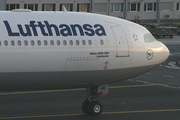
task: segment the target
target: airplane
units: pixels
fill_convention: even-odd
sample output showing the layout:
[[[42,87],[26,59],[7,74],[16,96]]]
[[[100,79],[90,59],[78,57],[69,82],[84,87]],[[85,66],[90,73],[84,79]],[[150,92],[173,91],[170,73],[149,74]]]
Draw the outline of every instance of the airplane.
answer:
[[[38,11],[34,12],[27,9],[15,9],[11,11],[0,11],[0,37],[1,35],[0,44],[0,89],[39,88],[44,87],[53,88],[57,86],[66,88],[73,87],[81,87],[86,88],[88,95],[87,99],[82,103],[82,111],[85,113],[89,113],[93,115],[99,115],[103,112],[103,107],[101,103],[97,98],[104,95],[109,94],[109,84],[129,79],[147,72],[158,66],[168,58],[169,54],[168,48],[162,43],[156,40],[147,29],[140,25],[123,19],[98,14],[78,12],[69,12],[65,10],[61,12],[53,11],[55,12],[46,12]]]

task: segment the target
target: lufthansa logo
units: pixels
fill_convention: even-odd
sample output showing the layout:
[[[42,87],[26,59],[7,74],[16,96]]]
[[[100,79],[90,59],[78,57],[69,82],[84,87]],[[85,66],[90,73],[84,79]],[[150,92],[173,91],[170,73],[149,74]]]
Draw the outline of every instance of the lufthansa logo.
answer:
[[[16,31],[13,31],[11,26],[7,20],[5,20],[3,21],[5,25],[9,36],[20,36],[20,35],[25,37],[28,36],[36,36],[40,35],[47,36],[65,36],[63,37],[70,36],[79,36],[77,35],[83,36],[87,35],[88,36],[95,36],[93,35],[102,36],[106,36],[106,34],[105,30],[103,26],[99,24],[89,25],[91,24],[68,24],[60,24],[58,25],[49,23],[48,21],[29,21],[29,24],[23,24],[25,25],[17,24],[17,26]]]
[[[146,55],[148,60],[151,60],[153,57],[153,51],[150,49],[148,50]]]

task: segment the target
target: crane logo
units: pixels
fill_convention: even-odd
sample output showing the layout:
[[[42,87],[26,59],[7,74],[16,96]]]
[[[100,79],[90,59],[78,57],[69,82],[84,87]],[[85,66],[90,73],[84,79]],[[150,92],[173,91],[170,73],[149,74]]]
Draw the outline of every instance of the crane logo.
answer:
[[[151,60],[153,57],[153,51],[150,49],[149,48],[146,55],[148,60]]]

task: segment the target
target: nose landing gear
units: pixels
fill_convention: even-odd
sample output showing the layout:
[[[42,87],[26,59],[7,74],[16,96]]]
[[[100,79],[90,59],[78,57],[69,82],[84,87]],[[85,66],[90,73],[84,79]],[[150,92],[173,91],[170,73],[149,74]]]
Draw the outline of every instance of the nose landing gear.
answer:
[[[84,113],[88,113],[94,115],[100,115],[102,113],[103,109],[103,107],[100,101],[97,101],[97,97],[108,94],[109,92],[109,86],[107,85],[101,85],[103,86],[95,87],[86,88],[88,94],[89,92],[90,94],[87,98],[83,103],[82,106],[82,110]]]
[[[88,97],[83,103],[82,106],[82,110],[84,113],[88,113],[94,115],[100,115],[102,113],[103,107],[101,103],[102,102],[96,101],[98,100],[89,101]]]

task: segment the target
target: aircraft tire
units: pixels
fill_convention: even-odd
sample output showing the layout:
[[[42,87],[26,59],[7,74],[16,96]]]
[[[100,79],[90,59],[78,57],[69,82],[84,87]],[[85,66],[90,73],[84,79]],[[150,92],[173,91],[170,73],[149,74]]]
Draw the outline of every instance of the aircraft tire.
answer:
[[[90,114],[95,115],[100,115],[102,113],[103,107],[101,103],[102,102],[96,101],[92,101],[89,106],[89,110]]]
[[[88,107],[89,107],[90,102],[87,98],[82,104],[82,111],[85,113],[89,113]]]

